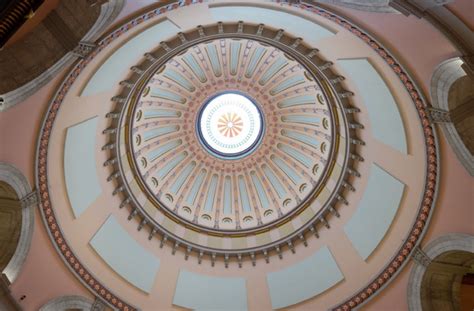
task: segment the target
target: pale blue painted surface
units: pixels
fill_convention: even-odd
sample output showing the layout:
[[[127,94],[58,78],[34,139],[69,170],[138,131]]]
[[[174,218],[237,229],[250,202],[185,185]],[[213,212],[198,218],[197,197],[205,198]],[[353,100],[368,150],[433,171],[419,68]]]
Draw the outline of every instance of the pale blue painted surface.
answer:
[[[220,63],[216,46],[213,44],[207,44],[206,46],[206,50],[208,54],[209,59],[211,63],[212,68],[215,75],[218,77],[222,74]]]
[[[244,212],[249,212],[251,211],[251,207],[247,191],[245,184],[244,178],[241,176],[238,177],[239,191],[241,199],[242,205]]]
[[[224,200],[223,198],[224,207],[223,211],[225,215],[231,214],[232,212],[232,196],[231,185],[231,181],[230,177],[226,177],[224,183]]]
[[[299,123],[312,125],[318,127],[320,126],[321,120],[319,117],[310,116],[306,115],[289,115],[281,117],[283,122],[292,123]]]
[[[241,43],[237,42],[231,42],[230,47],[230,72],[233,76],[234,75],[237,73],[237,69],[240,57],[239,58],[241,47]]]
[[[267,179],[276,191],[280,199],[281,198],[282,199],[286,195],[286,191],[285,189],[276,176],[271,169],[270,169],[266,166],[264,166],[263,169],[264,173],[267,178]]]
[[[294,169],[289,166],[282,160],[279,157],[273,156],[271,158],[274,163],[290,178],[293,183],[297,185],[301,182],[301,178],[294,170]]]
[[[266,52],[266,49],[263,47],[257,47],[254,51],[251,57],[248,65],[247,68],[245,76],[248,78],[250,78],[253,74],[257,66],[260,62],[262,58]]]
[[[108,90],[118,83],[122,78],[138,60],[142,58],[144,54],[159,45],[159,43],[180,31],[180,28],[167,20],[165,20],[145,30],[131,39],[113,53],[99,68],[88,82],[80,96],[88,96],[100,93]]]
[[[182,161],[186,158],[187,154],[186,152],[182,152],[174,157],[170,160],[166,162],[165,166],[161,169],[157,170],[157,172],[155,176],[160,180],[167,176],[171,170],[175,168]]]
[[[302,142],[315,148],[317,148],[319,145],[319,141],[315,138],[311,136],[306,135],[296,131],[286,130],[285,129],[282,133],[284,136],[298,140]]]
[[[252,172],[251,176],[253,183],[257,191],[257,193],[259,200],[261,204],[264,209],[268,208],[269,204],[269,202],[263,186],[258,177],[253,173]]]
[[[195,89],[191,82],[180,73],[172,69],[167,68],[164,73],[164,76],[178,84],[183,87],[187,90],[191,92],[193,92]]]
[[[169,100],[172,101],[182,104],[185,102],[185,98],[177,94],[167,90],[159,88],[152,87],[151,90],[151,97],[156,97]]]
[[[68,195],[74,215],[77,218],[98,198],[102,191],[97,173],[95,153],[97,149],[96,144],[98,117],[95,117],[72,126],[67,129],[64,151],[64,164],[66,187]]]
[[[328,29],[307,19],[281,11],[268,8],[264,8],[253,6],[224,6],[220,7],[214,7],[210,9],[213,18],[216,22],[221,21],[226,22],[231,21],[236,22],[242,20],[242,21],[257,24],[263,23],[268,26],[278,29],[283,28],[287,32],[294,36],[302,38],[311,45],[317,46],[315,45],[322,39],[332,36],[334,33]]]
[[[173,193],[177,194],[181,188],[185,181],[190,175],[196,165],[196,163],[195,162],[191,162],[186,166],[172,185],[170,189]]]
[[[150,162],[152,162],[167,152],[181,145],[182,141],[180,140],[174,140],[162,145],[159,147],[154,149],[147,154],[147,157]]]
[[[301,152],[293,148],[286,145],[280,144],[278,144],[277,147],[284,152],[294,159],[301,163],[305,166],[309,168],[311,166],[312,162],[311,158],[307,156]]]
[[[212,211],[217,185],[218,178],[217,175],[213,175],[211,179],[211,181],[209,185],[209,189],[207,193],[208,193],[206,199],[204,210],[207,212],[208,212]]]
[[[274,75],[289,63],[285,58],[281,57],[272,63],[272,64],[265,72],[262,76],[259,82],[262,85],[266,84]]]
[[[190,54],[186,54],[183,58],[184,61],[187,65],[193,72],[196,76],[201,82],[206,82],[207,80],[206,76],[203,70],[196,59],[195,59],[194,55]]]
[[[369,179],[362,198],[356,211],[344,227],[344,231],[361,257],[366,260],[382,240],[389,228],[398,210],[404,189],[404,184],[399,181],[375,164],[372,164],[370,171]]]
[[[173,300],[173,304],[179,306],[195,310],[224,310],[228,311],[247,310],[247,301],[246,282],[244,278],[232,277],[234,278],[216,277],[212,277],[204,275],[192,273],[185,270],[180,270]]]
[[[169,110],[153,109],[151,110],[145,110],[144,114],[144,118],[147,119],[156,118],[160,118],[164,117],[167,118],[179,117],[180,115],[180,113],[176,111]]]
[[[325,246],[314,254],[304,260],[285,269],[267,274],[267,281],[270,293],[272,306],[274,309],[286,307],[303,301],[322,293],[344,279],[344,277],[327,246]]]
[[[206,173],[206,171],[202,169],[198,176],[195,180],[191,189],[188,195],[187,200],[189,203],[193,204],[196,199],[197,195],[202,183],[203,183]]]
[[[341,59],[336,62],[346,73],[350,80],[354,82],[357,88],[354,92],[360,94],[369,116],[373,136],[380,141],[388,145],[405,154],[407,153],[407,147],[405,131],[398,107],[395,100],[385,82],[375,69],[367,59]]]
[[[315,99],[314,95],[300,95],[302,96],[297,96],[285,99],[278,103],[278,107],[283,108],[284,108],[301,105],[310,104],[315,103]]]
[[[297,85],[305,82],[305,78],[304,78],[300,76],[292,76],[294,77],[287,78],[287,79],[283,81],[270,91],[270,93],[274,95],[279,93],[285,90]]]
[[[112,214],[93,237],[90,244],[102,259],[118,274],[133,285],[149,294],[154,284],[156,274],[158,271],[160,263],[159,259],[149,252],[134,240],[122,226],[118,222]]]
[[[156,128],[149,130],[145,131],[143,135],[145,141],[146,141],[150,140],[159,136],[165,135],[170,133],[175,132],[179,129],[179,126],[175,125],[173,126],[168,126]]]

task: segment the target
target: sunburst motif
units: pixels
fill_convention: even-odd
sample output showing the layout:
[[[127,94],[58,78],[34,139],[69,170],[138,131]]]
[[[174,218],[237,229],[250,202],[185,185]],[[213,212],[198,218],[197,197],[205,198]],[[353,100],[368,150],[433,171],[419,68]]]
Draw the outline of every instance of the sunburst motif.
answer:
[[[243,124],[241,117],[239,116],[235,113],[231,112],[232,113],[228,113],[224,114],[218,119],[217,126],[220,133],[227,137],[234,137],[238,135],[239,135],[242,130]]]

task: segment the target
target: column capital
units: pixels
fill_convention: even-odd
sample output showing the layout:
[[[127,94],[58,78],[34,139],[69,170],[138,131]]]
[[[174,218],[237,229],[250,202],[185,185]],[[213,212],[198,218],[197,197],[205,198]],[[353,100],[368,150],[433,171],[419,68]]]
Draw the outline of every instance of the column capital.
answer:
[[[22,198],[20,199],[20,203],[23,208],[28,208],[32,206],[37,206],[40,201],[38,195],[39,195],[37,191],[35,190],[33,190],[33,191],[26,195]]]
[[[431,107],[429,108],[428,109],[428,117],[432,123],[450,123],[452,122],[450,113],[449,111],[438,108]]]
[[[106,306],[103,301],[96,297],[91,307],[91,311],[104,311],[106,310]]]
[[[413,260],[418,264],[424,266],[424,267],[428,267],[432,261],[432,259],[418,246],[417,246],[413,249],[412,256]]]

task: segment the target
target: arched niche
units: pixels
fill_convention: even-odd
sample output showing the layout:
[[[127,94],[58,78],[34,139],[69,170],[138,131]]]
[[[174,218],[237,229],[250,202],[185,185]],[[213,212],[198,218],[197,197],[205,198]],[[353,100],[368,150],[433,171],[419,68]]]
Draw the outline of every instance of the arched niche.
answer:
[[[31,242],[34,226],[34,208],[37,204],[36,192],[32,192],[31,187],[24,175],[16,168],[8,163],[0,162],[0,197],[5,205],[0,205],[0,208],[5,208],[5,213],[0,215],[0,217],[11,217],[12,221],[19,222],[19,229],[16,224],[11,224],[14,228],[15,232],[9,232],[7,239],[13,240],[14,246],[14,252],[8,247],[9,251],[5,258],[8,258],[8,264],[7,262],[1,272],[7,277],[9,283],[13,283],[17,277],[26,258]],[[16,210],[14,209],[20,209],[20,213]]]
[[[83,297],[79,296],[75,296],[71,295],[72,296],[63,296],[53,299],[49,301],[38,310],[41,311],[68,311],[72,310],[76,311],[103,310],[101,309],[93,309],[93,302]]]
[[[124,7],[126,0],[96,0],[86,1],[64,0],[59,2],[58,6],[47,15],[45,19],[23,38],[17,42],[6,46],[0,52],[0,111],[3,111],[21,102],[39,90],[65,68],[71,65],[79,58],[84,57],[95,48],[95,42],[117,17]]]
[[[439,125],[453,149],[459,160],[472,176],[474,176],[474,158],[473,154],[474,144],[474,90],[472,86],[474,82],[471,76],[467,76],[462,67],[463,61],[457,57],[443,62],[435,70],[432,77],[430,90],[432,107],[430,110],[430,119]]]
[[[316,2],[335,5],[348,8],[363,11],[381,13],[398,13],[398,11],[393,8],[389,6],[389,0],[317,0]]]
[[[410,274],[408,285],[408,302],[409,310],[414,311],[437,310],[459,310],[460,302],[460,291],[464,276],[473,273],[474,267],[474,236],[468,234],[455,233],[442,236],[431,242],[422,250],[418,247],[414,252],[413,258],[416,262]]]

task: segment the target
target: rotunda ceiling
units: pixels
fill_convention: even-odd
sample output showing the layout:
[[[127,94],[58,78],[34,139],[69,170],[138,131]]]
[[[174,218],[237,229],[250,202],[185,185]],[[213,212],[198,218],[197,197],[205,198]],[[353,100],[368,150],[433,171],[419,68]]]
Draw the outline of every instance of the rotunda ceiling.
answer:
[[[218,301],[237,303],[239,308],[265,309],[289,307],[349,309],[363,303],[396,275],[423,234],[434,201],[437,177],[436,137],[426,117],[424,100],[406,72],[382,45],[346,20],[311,6],[266,2],[260,5],[216,1],[211,3],[176,4],[147,12],[113,31],[99,43],[97,49],[75,65],[52,100],[38,141],[37,180],[44,220],[63,259],[86,286],[109,305],[122,310],[168,308],[171,304],[192,309],[223,309]],[[221,299],[214,299],[202,289],[210,287]]]

